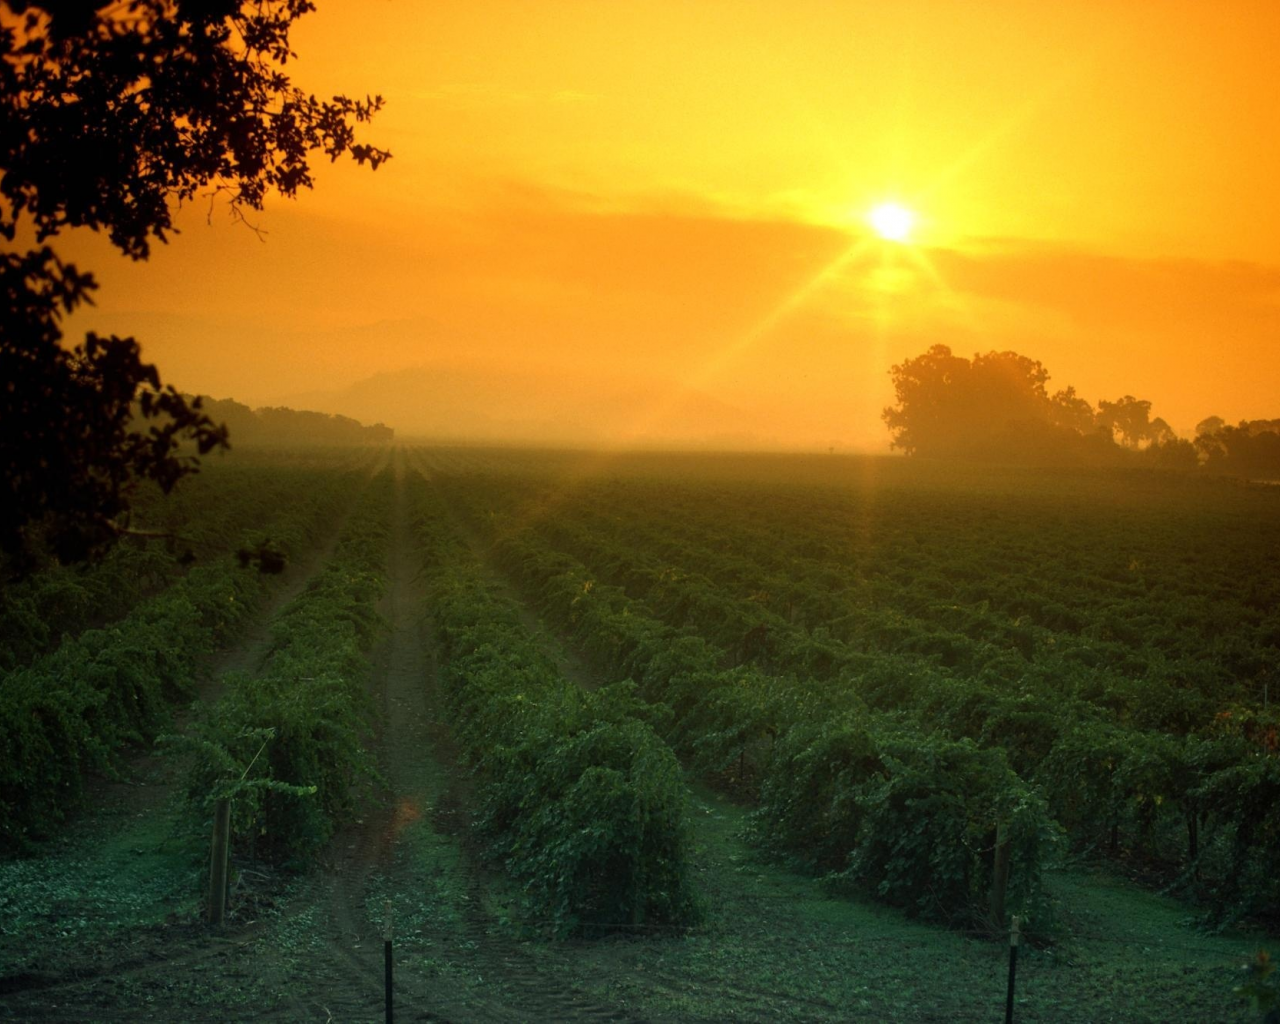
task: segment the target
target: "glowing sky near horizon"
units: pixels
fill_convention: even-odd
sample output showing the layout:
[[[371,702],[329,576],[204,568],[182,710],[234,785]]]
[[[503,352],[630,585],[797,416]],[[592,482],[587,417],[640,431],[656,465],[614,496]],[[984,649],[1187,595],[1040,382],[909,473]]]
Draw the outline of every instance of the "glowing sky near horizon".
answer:
[[[1182,431],[1210,413],[1233,419],[1280,415],[1280,207],[1273,184],[1280,179],[1280,6],[1273,2],[1124,4],[727,2],[323,2],[295,30],[297,81],[314,92],[382,93],[388,106],[365,134],[395,154],[375,175],[343,164],[319,167],[316,191],[290,203],[275,198],[258,218],[266,242],[198,204],[182,214],[183,233],[145,264],[130,265],[93,237],[60,245],[103,283],[96,308],[77,315],[71,327],[135,334],[178,386],[259,404],[299,400],[367,416],[345,389],[363,378],[422,367],[476,380],[475,403],[486,430],[544,438],[565,409],[589,425],[604,394],[619,417],[609,431],[657,440],[884,449],[889,366],[942,341],[961,353],[1010,348],[1044,361],[1056,387],[1072,384],[1089,400],[1135,393]],[[881,240],[867,224],[868,211],[891,200],[916,213],[908,246]],[[420,426],[408,399],[387,419],[407,433]]]

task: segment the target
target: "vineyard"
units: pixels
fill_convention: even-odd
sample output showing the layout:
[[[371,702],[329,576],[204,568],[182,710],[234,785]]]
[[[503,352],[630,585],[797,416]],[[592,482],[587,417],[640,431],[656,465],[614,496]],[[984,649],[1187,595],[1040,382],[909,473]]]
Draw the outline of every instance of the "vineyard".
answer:
[[[383,918],[394,918],[398,995],[407,1020],[995,1019],[1003,1008],[1008,922],[1017,914],[1028,944],[1019,974],[1018,1020],[1255,1020],[1239,974],[1280,922],[1280,608],[1280,490],[1239,482],[1128,469],[1052,472],[871,458],[567,453],[407,448],[239,455],[215,463],[167,501],[154,494],[134,507],[164,538],[124,542],[92,566],[49,569],[4,588],[0,652],[0,1019],[373,1019],[381,1010]],[[218,930],[204,924],[211,822],[220,801],[231,803],[230,920]]]

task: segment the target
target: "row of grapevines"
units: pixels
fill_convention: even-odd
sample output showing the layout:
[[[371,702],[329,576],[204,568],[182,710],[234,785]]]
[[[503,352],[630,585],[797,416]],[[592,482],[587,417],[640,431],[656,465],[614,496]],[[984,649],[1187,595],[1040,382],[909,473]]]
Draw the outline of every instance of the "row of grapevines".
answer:
[[[481,807],[478,825],[490,853],[523,887],[529,912],[565,935],[588,923],[643,925],[689,923],[697,913],[688,864],[687,794],[675,758],[648,723],[648,709],[635,697],[633,685],[620,685],[587,692],[567,681],[521,624],[514,604],[498,595],[484,570],[452,533],[436,493],[419,480],[416,488],[419,507],[418,534],[423,552],[440,657],[439,678],[447,697],[454,731],[479,782]]]
[[[187,696],[202,658],[233,633],[267,590],[270,578],[242,567],[234,556],[227,555],[198,565],[159,595],[139,602],[127,616],[104,629],[89,629],[0,679],[0,847],[21,848],[34,838],[46,836],[82,799],[86,773],[109,771],[125,743],[148,743],[168,721],[173,702]],[[316,540],[341,508],[349,482],[345,476],[316,473],[290,503],[281,502],[272,537],[288,552],[297,553]]]
[[[719,663],[745,658],[753,663],[792,665],[884,711],[910,710],[920,727],[987,748],[1003,748],[1020,774],[1047,795],[1054,817],[1068,827],[1077,843],[1125,850],[1174,862],[1223,915],[1275,908],[1274,849],[1267,848],[1278,821],[1264,800],[1277,774],[1273,748],[1249,740],[1273,735],[1255,715],[1251,729],[1228,728],[1207,710],[1205,693],[1171,686],[1164,679],[1144,679],[1128,685],[1121,694],[1095,678],[1074,687],[1051,684],[1025,672],[1015,690],[1001,680],[952,670],[897,652],[877,655],[824,635],[818,636],[761,611],[751,600],[734,600],[698,572],[680,572],[636,549],[647,541],[641,530],[621,535],[582,527],[562,507],[554,517],[531,516],[542,539],[590,559],[603,577],[627,581],[626,595],[635,594],[668,625],[722,637],[765,625],[774,648],[770,659],[719,650]],[[583,568],[566,586],[594,591],[597,602],[607,595],[594,574]],[[778,708],[751,701],[757,731],[776,719]],[[684,559],[700,568],[725,556],[709,549]],[[733,734],[732,726],[719,723],[703,732],[702,743]],[[1136,693],[1141,697],[1141,716],[1116,714]],[[1182,727],[1173,735],[1138,725]]]
[[[1280,667],[1280,592],[1264,566],[1254,565],[1241,586],[1240,551],[1224,548],[1220,536],[1205,537],[1218,520],[1208,517],[1188,523],[1175,549],[1197,552],[1191,569],[1150,548],[1146,522],[1088,540],[1045,514],[1030,518],[997,514],[986,506],[914,509],[917,518],[932,510],[938,524],[926,534],[874,518],[862,528],[854,517],[843,522],[844,535],[809,523],[827,509],[815,499],[797,509],[762,498],[738,501],[730,515],[713,495],[694,508],[679,489],[672,498],[651,488],[589,485],[541,523],[551,539],[571,545],[592,544],[605,576],[625,587],[679,584],[668,599],[683,601],[685,618],[731,649],[760,626],[765,630],[751,656],[801,671],[794,656],[809,653],[821,664],[829,655],[776,642],[783,632],[834,641],[850,652],[915,655],[958,674],[1021,686],[1025,678],[1061,688],[1064,680],[1104,690],[1116,711],[1138,725],[1182,732],[1193,722],[1206,723],[1224,703],[1260,696],[1262,683]],[[646,555],[622,577],[611,564],[617,545]],[[1178,703],[1148,701],[1152,683],[1179,691]],[[1126,565],[1116,565],[1107,548],[1133,549]],[[1199,554],[1206,541],[1212,541],[1221,565]],[[1055,529],[1065,549],[1046,558]],[[884,501],[910,523],[902,503]],[[751,520],[773,515],[769,529]],[[979,529],[984,515],[1000,527]],[[786,529],[803,515],[803,529]]]
[[[876,595],[927,626],[932,623],[976,640],[998,643],[1000,628],[1013,631],[1021,657],[1012,680],[1042,661],[1063,666],[1073,662],[1107,678],[1108,685],[1151,677],[1216,701],[1256,697],[1268,673],[1275,673],[1280,632],[1280,602],[1274,509],[1256,499],[1240,503],[1233,487],[1208,492],[1195,485],[1156,495],[1150,504],[1092,488],[1083,480],[1082,493],[1049,507],[1019,496],[979,502],[961,493],[938,500],[893,503],[894,513],[914,512],[914,528],[876,543],[888,586]],[[846,581],[856,559],[857,531],[847,522],[796,530],[797,536],[823,539],[825,570]],[[823,620],[838,635],[848,620],[843,594],[836,590],[824,611]],[[783,536],[770,547],[785,560],[801,541]],[[806,568],[795,574],[799,583],[818,578]],[[888,529],[881,515],[874,529]]]
[[[101,560],[69,566],[50,565],[21,580],[10,580],[0,592],[0,671],[10,671],[49,651],[64,637],[73,637],[91,626],[102,627],[123,617],[143,598],[154,595],[181,577],[190,565],[206,563],[239,548],[253,549],[265,541],[277,548],[288,543],[289,537],[275,538],[275,532],[289,533],[297,496],[313,489],[320,477],[353,470],[350,457],[326,467],[303,467],[287,461],[214,460],[170,495],[162,495],[157,488],[144,488],[134,499],[133,523],[168,535],[164,540],[123,538]]]
[[[228,675],[225,694],[205,711],[186,743],[198,753],[189,778],[188,793],[194,805],[206,810],[219,798],[231,798],[236,841],[257,856],[274,862],[300,864],[322,846],[351,805],[352,783],[359,777],[374,777],[373,764],[363,741],[371,727],[373,707],[367,691],[368,653],[384,624],[376,608],[385,590],[386,555],[393,482],[389,472],[383,472],[361,493],[329,559],[299,596],[273,620],[271,650],[260,672]]]
[[[832,880],[933,918],[959,925],[987,923],[999,849],[1009,856],[1008,901],[1043,922],[1042,870],[1058,839],[1042,799],[1011,770],[1002,752],[928,733],[908,722],[870,712],[852,692],[769,674],[749,666],[724,668],[723,650],[649,616],[647,609],[614,587],[596,586],[580,564],[563,554],[546,551],[528,532],[507,534],[496,547],[502,562],[537,598],[545,613],[615,671],[637,680],[644,699],[670,706],[669,740],[690,763],[705,771],[734,770],[759,802],[753,835],[762,847],[799,865],[828,874]]]
[[[1270,716],[1255,713],[1248,729],[1231,728],[1248,710],[1239,708],[1223,717],[1204,688],[1173,684],[1166,676],[1117,681],[1051,662],[1056,678],[1024,672],[1015,690],[1000,680],[889,655],[871,656],[831,637],[819,638],[777,618],[767,622],[772,662],[796,666],[813,676],[838,681],[843,677],[874,708],[912,710],[920,720],[954,738],[969,737],[984,746],[1003,746],[1020,775],[1044,787],[1057,817],[1082,845],[1102,842],[1118,850],[1123,831],[1126,850],[1176,862],[1200,877],[1218,878],[1220,893],[1235,893],[1240,857],[1228,854],[1241,830],[1239,816],[1226,813],[1231,804],[1208,798],[1214,773],[1266,756],[1276,745],[1254,742],[1274,735],[1265,725]],[[722,592],[713,592],[712,615],[698,614],[702,576],[674,574],[628,543],[589,531],[569,532],[563,515],[540,531],[632,583],[626,592],[639,596],[668,620],[691,624],[701,633],[706,619],[760,625],[759,613],[750,600],[736,602]],[[1083,766],[1082,757],[1095,768],[1084,787],[1071,768]],[[1201,861],[1220,835],[1216,871]]]

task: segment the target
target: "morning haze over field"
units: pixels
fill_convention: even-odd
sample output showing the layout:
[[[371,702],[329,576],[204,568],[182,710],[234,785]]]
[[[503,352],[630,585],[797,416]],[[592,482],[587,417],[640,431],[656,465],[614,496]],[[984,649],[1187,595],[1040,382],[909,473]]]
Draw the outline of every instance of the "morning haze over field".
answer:
[[[1135,394],[1184,438],[1210,414],[1232,423],[1272,416],[1280,363],[1280,149],[1274,56],[1280,46],[1280,12],[1273,3],[1123,5],[731,3],[329,3],[297,24],[291,70],[303,88],[388,98],[371,131],[395,156],[373,176],[346,162],[316,165],[317,189],[249,216],[262,241],[215,204],[194,200],[176,218],[183,234],[134,265],[94,235],[65,240],[63,254],[93,268],[103,287],[70,327],[134,333],[169,380],[188,392],[334,412],[436,439],[886,451],[881,412],[894,399],[888,368],[939,343],[964,356],[1009,349],[1043,362],[1051,391],[1071,385],[1089,402]],[[877,231],[870,211],[895,202],[916,218],[897,240]]]
[[[1280,3],[1218,2],[432,0],[0,0],[0,1020],[71,1021],[831,1022],[1280,1023],[1280,554]]]

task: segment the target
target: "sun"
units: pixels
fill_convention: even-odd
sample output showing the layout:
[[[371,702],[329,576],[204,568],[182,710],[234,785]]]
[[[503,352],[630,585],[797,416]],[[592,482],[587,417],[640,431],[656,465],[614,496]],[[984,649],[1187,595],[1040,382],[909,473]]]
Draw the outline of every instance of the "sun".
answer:
[[[867,219],[874,231],[883,239],[901,243],[907,241],[915,224],[916,216],[913,211],[895,202],[884,202],[875,206],[867,215]]]

